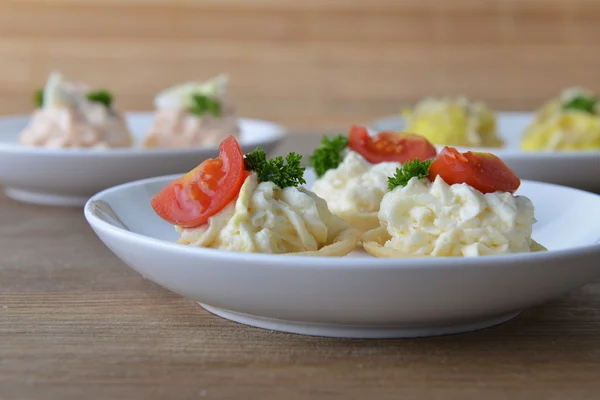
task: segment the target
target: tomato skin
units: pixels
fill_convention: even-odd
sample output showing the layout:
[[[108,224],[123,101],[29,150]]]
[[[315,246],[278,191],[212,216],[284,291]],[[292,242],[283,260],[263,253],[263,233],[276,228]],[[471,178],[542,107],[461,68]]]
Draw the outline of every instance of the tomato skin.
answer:
[[[398,162],[403,163],[407,161],[411,161],[416,158],[422,161],[435,157],[437,153],[436,148],[425,138],[419,135],[408,133],[399,133],[387,131],[381,132],[375,136],[370,136],[366,128],[362,126],[352,126],[349,136],[349,148],[354,151],[360,154],[370,163],[375,164],[382,162]]]
[[[468,151],[462,154],[454,148],[446,146],[440,152],[433,161],[430,167],[428,178],[432,181],[439,175],[448,185],[464,183],[469,185],[483,193],[506,192],[514,193],[520,186],[520,180],[508,166],[499,158],[491,153],[473,152]]]
[[[218,213],[238,195],[242,185],[248,174],[244,169],[243,153],[238,142],[232,135],[220,143],[220,153],[217,158],[205,160],[198,166],[183,176],[171,182],[152,198],[151,203],[154,210],[161,218],[172,224],[185,228],[194,228],[204,225],[210,217]]]

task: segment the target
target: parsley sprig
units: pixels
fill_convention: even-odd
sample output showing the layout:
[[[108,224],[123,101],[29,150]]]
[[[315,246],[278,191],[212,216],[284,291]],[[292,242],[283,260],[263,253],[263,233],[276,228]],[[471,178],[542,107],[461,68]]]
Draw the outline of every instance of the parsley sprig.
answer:
[[[329,138],[324,136],[321,141],[321,142],[309,159],[309,163],[316,173],[317,177],[321,177],[328,170],[337,168],[343,160],[344,156],[344,151],[348,145],[348,138],[343,135],[339,135]]]
[[[407,161],[399,168],[397,168],[393,176],[388,177],[388,188],[390,191],[398,187],[403,187],[407,185],[411,178],[416,177],[419,179],[427,177],[428,175],[432,160],[420,161],[417,157],[412,161]]]
[[[592,114],[596,114],[596,106],[598,101],[597,97],[577,96],[562,105],[564,110],[574,110],[583,111]]]
[[[192,106],[187,110],[191,113],[200,116],[206,115],[207,114],[212,115],[217,117],[221,115],[221,102],[216,98],[197,93],[192,95]]]
[[[102,103],[105,107],[109,108],[112,104],[113,98],[112,94],[105,90],[95,90],[97,91],[92,91],[87,93],[86,97],[88,101],[93,102]]]
[[[91,102],[95,102],[103,104],[107,108],[111,106],[113,99],[113,97],[111,93],[105,90],[97,90],[86,93],[87,100]],[[42,108],[44,101],[44,93],[43,89],[37,89],[34,94],[34,103],[37,108]]]
[[[245,169],[249,171],[254,171],[257,175],[260,182],[264,182],[271,181],[280,188],[291,187],[296,187],[307,182],[303,178],[305,168],[300,166],[302,155],[292,152],[287,155],[284,162],[283,157],[278,156],[271,160],[267,160],[265,151],[259,147],[244,156]]]

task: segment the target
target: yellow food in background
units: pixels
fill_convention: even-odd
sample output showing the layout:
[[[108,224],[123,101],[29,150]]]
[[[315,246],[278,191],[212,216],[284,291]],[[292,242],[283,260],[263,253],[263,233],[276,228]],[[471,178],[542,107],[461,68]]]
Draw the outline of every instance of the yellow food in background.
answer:
[[[568,103],[575,98],[579,97],[590,98],[594,98],[594,93],[586,89],[577,87],[574,87],[566,89],[558,96],[544,103],[537,112],[535,117],[536,121],[545,121],[558,114],[562,113],[564,105]]]
[[[499,147],[504,144],[498,136],[496,130],[496,120],[494,112],[481,102],[472,102],[465,98],[450,99],[446,98],[438,99],[428,98],[421,101],[412,109],[404,109],[402,114],[406,122],[404,131],[418,134],[425,137],[434,144],[442,145],[488,147]]]
[[[521,148],[528,151],[543,150],[590,150],[600,148],[600,119],[596,116],[588,113],[577,111],[566,111],[557,113],[551,116],[545,117],[545,120],[535,122],[528,127],[525,132],[521,144]]]
[[[591,92],[578,88],[572,88],[566,90],[557,98],[551,100],[544,104],[537,113],[534,121],[525,130],[521,143],[521,148],[526,151],[571,151],[600,149],[600,117],[598,116],[595,97]]]

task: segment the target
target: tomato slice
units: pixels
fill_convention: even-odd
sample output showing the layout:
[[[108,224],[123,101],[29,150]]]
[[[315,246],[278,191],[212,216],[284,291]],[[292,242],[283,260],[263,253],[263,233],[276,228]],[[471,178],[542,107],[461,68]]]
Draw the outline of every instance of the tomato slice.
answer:
[[[191,171],[167,185],[151,201],[152,207],[157,214],[169,223],[186,228],[193,228],[201,226],[208,222],[208,218],[218,213],[238,195],[244,181],[248,174],[244,169],[243,154],[238,141],[231,135],[220,143],[220,155],[215,159],[207,159]]]
[[[499,158],[491,153],[475,152],[469,152],[461,153],[454,148],[445,146],[433,161],[430,167],[428,178],[433,181],[438,175],[447,183],[451,185],[456,184],[465,183],[469,185],[483,193],[493,193],[498,191],[514,193],[520,187],[520,180],[508,166]]]
[[[368,161],[373,164],[384,162],[401,162],[411,161],[416,158],[422,161],[435,157],[437,153],[436,148],[424,137],[419,135],[408,133],[397,133],[388,131],[382,132],[374,136],[370,136],[366,128],[362,126],[353,126],[350,131],[349,138],[349,148],[354,151],[360,154]]]

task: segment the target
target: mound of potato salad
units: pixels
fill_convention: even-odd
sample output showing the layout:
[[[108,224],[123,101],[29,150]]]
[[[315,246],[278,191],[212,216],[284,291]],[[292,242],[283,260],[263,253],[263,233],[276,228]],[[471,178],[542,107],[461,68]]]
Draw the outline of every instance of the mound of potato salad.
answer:
[[[362,232],[378,226],[377,214],[382,199],[388,188],[388,177],[404,162],[415,159],[424,160],[434,157],[436,153],[436,148],[422,136],[406,133],[400,133],[387,131],[371,136],[364,126],[352,126],[348,136],[340,135],[329,138],[324,136],[320,145],[310,158],[310,163],[318,178],[311,189],[319,196],[326,200],[331,211],[345,220]]]
[[[168,184],[151,201],[153,209],[162,218],[173,225],[181,235],[179,243],[199,247],[242,252],[320,256],[343,256],[353,250],[358,240],[358,232],[343,220],[331,213],[325,201],[314,193],[298,186],[304,183],[304,168],[300,167],[301,156],[291,152],[284,160],[281,156],[268,160],[264,151],[259,148],[250,153],[244,155],[236,139],[232,135],[221,142],[219,158],[206,160],[190,172]]]
[[[67,80],[62,74],[55,72],[50,75],[44,88],[36,93],[35,100],[37,108],[32,115],[31,119],[20,135],[20,141],[21,145],[51,148],[108,148],[129,147],[132,143],[132,137],[122,116],[113,104],[113,97],[107,90],[92,90],[86,84]]]
[[[587,90],[579,88],[572,88],[566,90],[557,98],[546,103],[537,114],[535,120],[526,129],[521,140],[521,148],[526,151],[569,151],[592,150],[600,149],[600,109],[597,96]]]
[[[450,256],[481,256],[538,251],[545,249],[532,239],[532,227],[535,222],[534,206],[528,197],[513,194],[520,187],[520,180],[498,157],[489,153],[470,152],[460,153],[455,148],[446,147],[432,160],[407,162],[389,178],[389,192],[384,195],[378,215],[380,226],[365,233],[362,239],[364,247],[370,254],[379,257]]]
[[[438,145],[469,146],[474,147],[502,147],[503,142],[497,133],[495,113],[484,103],[477,101],[472,101],[464,97],[455,98],[426,98],[417,103],[412,109],[404,109],[402,114],[406,122],[405,130],[425,136],[431,142]]]
[[[146,148],[179,148],[215,145],[230,135],[237,138],[240,130],[235,107],[227,97],[228,76],[220,75],[205,82],[190,82],[177,85],[163,91],[155,97],[155,110],[153,123],[149,130],[143,144]]]

